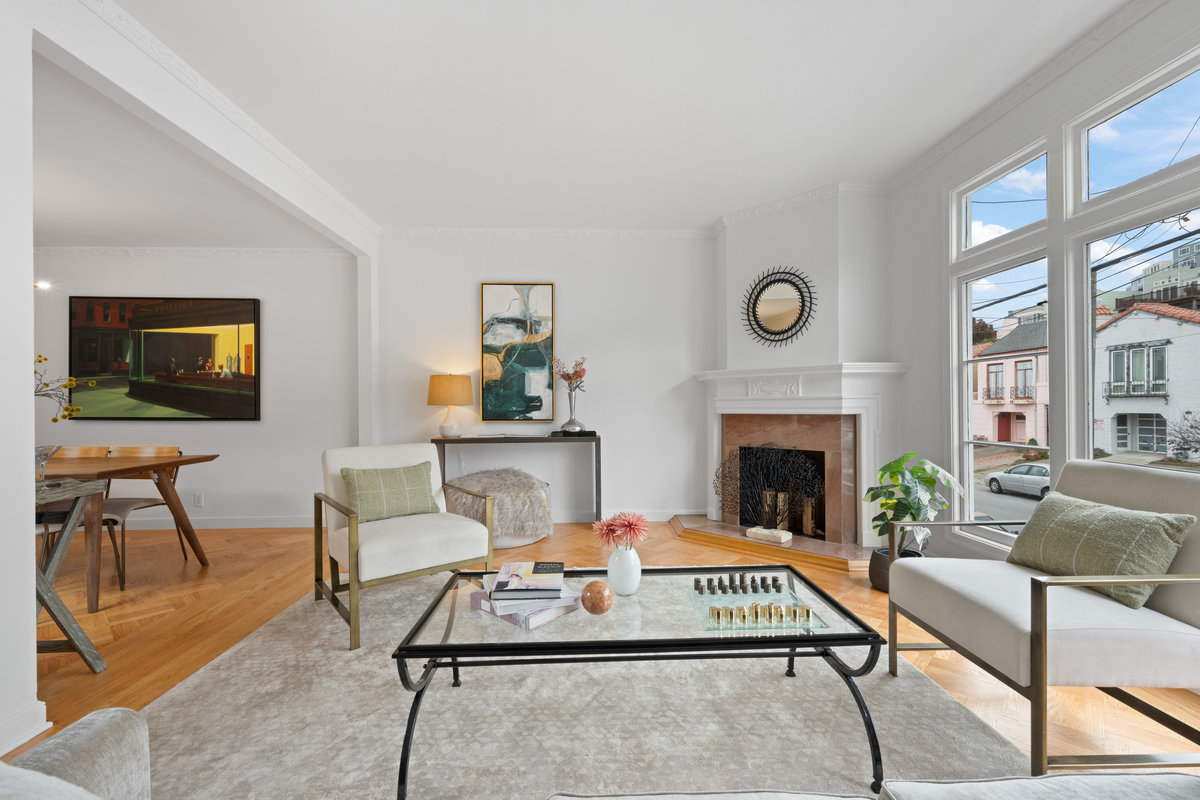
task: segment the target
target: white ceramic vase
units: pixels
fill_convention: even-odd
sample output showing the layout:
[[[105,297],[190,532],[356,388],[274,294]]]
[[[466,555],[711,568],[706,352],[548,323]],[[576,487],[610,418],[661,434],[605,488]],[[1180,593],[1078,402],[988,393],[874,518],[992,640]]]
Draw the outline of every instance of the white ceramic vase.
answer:
[[[608,564],[608,582],[614,593],[623,596],[632,595],[637,589],[640,583],[641,573],[641,562],[636,550],[622,546],[618,546],[611,555]]]

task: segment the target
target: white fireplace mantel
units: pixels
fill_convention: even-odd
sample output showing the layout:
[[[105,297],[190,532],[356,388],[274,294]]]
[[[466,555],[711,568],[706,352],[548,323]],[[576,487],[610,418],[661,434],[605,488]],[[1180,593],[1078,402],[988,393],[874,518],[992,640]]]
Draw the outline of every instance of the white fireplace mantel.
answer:
[[[883,453],[891,453],[895,448],[896,433],[895,404],[887,401],[898,388],[898,379],[907,369],[906,364],[871,362],[789,367],[768,369],[711,371],[698,374],[696,379],[706,385],[708,393],[707,480],[711,479],[721,461],[721,417],[725,414],[809,414],[852,415],[857,418],[857,437],[856,472],[859,482],[858,497],[865,491],[864,476],[873,475]],[[874,543],[874,535],[869,526],[870,514],[865,503],[859,515],[858,544]],[[720,504],[717,497],[708,489],[708,518],[721,520]]]

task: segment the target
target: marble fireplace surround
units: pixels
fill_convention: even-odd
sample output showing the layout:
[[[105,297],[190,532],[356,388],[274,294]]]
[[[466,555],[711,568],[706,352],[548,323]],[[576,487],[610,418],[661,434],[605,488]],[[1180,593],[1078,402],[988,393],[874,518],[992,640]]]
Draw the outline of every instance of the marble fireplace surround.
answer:
[[[860,499],[882,456],[892,453],[896,436],[893,405],[886,400],[890,392],[896,391],[905,368],[903,364],[871,362],[749,370],[726,370],[701,373],[696,378],[707,387],[707,441],[708,469],[706,473],[707,516],[710,520],[723,521],[722,507],[710,484],[723,456],[733,447],[775,443],[785,447],[826,451],[826,541],[841,544],[874,545],[877,538],[868,526],[872,510]]]

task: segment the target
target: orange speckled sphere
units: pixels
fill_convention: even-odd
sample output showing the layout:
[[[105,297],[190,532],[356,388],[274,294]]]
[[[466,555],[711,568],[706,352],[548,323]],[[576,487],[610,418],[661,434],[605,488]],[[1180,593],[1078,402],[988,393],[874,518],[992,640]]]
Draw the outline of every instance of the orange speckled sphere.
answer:
[[[588,583],[584,588],[581,595],[581,603],[588,612],[594,615],[604,614],[611,608],[614,596],[613,591],[606,582],[596,580]]]

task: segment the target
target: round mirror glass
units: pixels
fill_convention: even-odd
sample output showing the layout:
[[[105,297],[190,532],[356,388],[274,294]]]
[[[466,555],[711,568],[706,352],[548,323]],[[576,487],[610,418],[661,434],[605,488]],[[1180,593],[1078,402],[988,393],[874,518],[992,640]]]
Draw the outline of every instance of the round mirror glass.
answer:
[[[795,284],[785,281],[777,281],[768,285],[758,298],[754,311],[760,325],[769,332],[782,333],[788,330],[800,318],[803,308],[803,300],[799,289]]]

